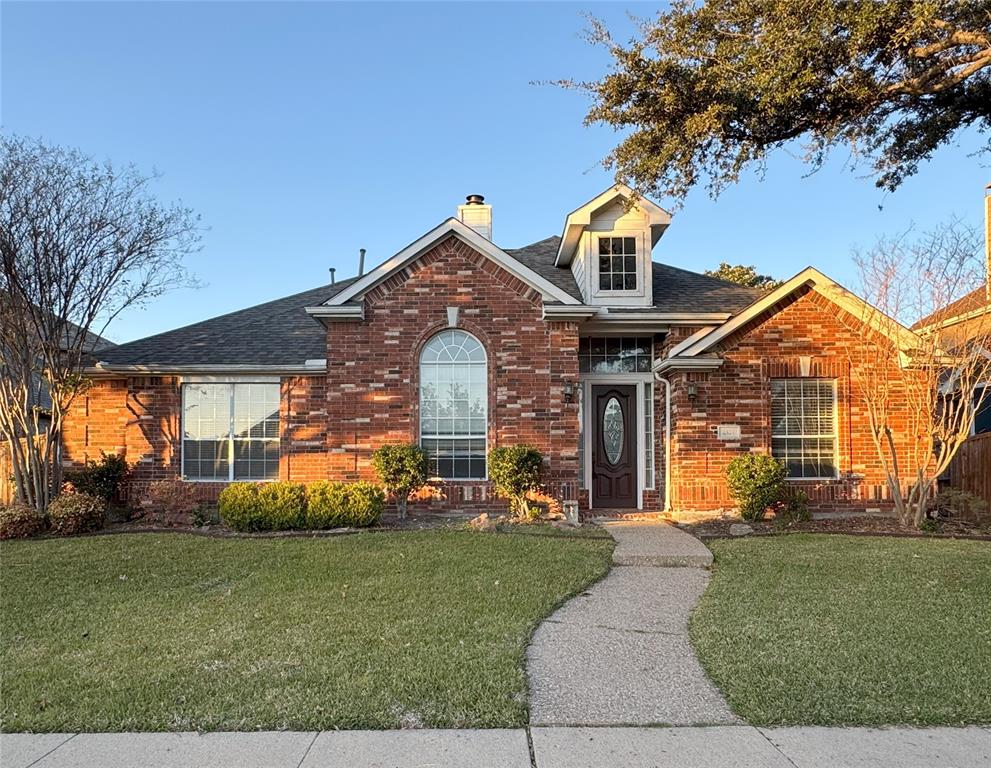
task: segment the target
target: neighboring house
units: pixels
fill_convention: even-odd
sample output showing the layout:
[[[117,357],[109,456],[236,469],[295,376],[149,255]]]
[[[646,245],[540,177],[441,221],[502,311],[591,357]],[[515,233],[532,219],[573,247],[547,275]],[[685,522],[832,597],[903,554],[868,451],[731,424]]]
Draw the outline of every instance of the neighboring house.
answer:
[[[926,317],[913,325],[913,330],[922,333],[937,329],[946,343],[954,346],[972,341],[977,337],[986,339],[991,328],[991,288],[979,287],[941,310]],[[972,434],[980,434],[991,432],[991,394],[986,395],[981,391],[991,386],[991,382],[986,382],[976,387],[973,396],[976,411]]]
[[[617,185],[567,215],[562,233],[519,249],[500,248],[493,241],[492,208],[479,196],[367,274],[116,347],[90,370],[95,384],[79,401],[64,435],[69,460],[79,462],[104,450],[123,451],[136,466],[135,483],[183,477],[211,498],[230,480],[372,479],[371,454],[382,443],[417,442],[429,452],[438,490],[430,505],[454,510],[491,507],[486,452],[497,445],[532,444],[545,455],[548,492],[595,510],[714,510],[731,507],[724,472],[730,458],[746,451],[770,452],[786,461],[792,479],[806,488],[814,504],[862,508],[883,505],[887,490],[862,406],[852,392],[853,373],[870,358],[860,348],[861,301],[811,267],[768,294],[653,261],[650,255],[672,220],[665,210]]]
[[[921,319],[911,327],[919,334],[937,333],[944,346],[952,348],[970,343],[986,343],[991,333],[991,184],[985,191],[985,285],[979,287],[941,309]],[[991,387],[991,381],[977,385],[973,396],[976,410],[972,434],[982,434],[991,432],[991,392],[985,394],[984,390]]]

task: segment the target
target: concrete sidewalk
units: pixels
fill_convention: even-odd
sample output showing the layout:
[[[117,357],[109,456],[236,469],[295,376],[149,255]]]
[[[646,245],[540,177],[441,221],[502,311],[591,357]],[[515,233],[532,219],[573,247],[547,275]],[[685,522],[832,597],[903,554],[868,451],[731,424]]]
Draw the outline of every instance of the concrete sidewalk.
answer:
[[[0,765],[4,768],[280,768],[819,768],[883,768],[894,766],[937,768],[983,768],[991,763],[991,729],[982,727],[917,729],[811,728],[758,729],[746,725],[674,728],[558,727],[504,730],[440,730],[312,732],[61,734],[0,734]]]

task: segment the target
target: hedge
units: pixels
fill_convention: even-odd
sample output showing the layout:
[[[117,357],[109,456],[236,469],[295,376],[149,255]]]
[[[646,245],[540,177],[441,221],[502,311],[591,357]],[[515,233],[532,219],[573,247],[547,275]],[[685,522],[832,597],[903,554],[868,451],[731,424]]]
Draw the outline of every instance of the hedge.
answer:
[[[231,529],[239,531],[276,531],[296,529],[320,529],[344,527],[361,527],[373,525],[378,521],[385,504],[385,495],[381,488],[366,482],[345,483],[318,481],[306,486],[292,482],[254,483],[234,483],[221,490],[218,501],[221,519]]]

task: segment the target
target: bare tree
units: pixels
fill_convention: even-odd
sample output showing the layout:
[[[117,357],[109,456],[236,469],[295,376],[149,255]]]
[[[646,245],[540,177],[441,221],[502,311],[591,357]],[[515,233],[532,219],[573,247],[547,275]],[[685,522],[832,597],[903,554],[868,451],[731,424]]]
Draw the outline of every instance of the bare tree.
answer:
[[[21,138],[0,136],[0,432],[10,453],[17,495],[21,501],[43,511],[62,486],[60,430],[67,410],[87,384],[82,371],[91,360],[95,338],[125,309],[141,305],[167,290],[192,282],[182,260],[199,245],[198,220],[187,207],[158,204],[149,193],[149,178],[132,167],[118,168],[109,163],[98,163],[78,151]],[[39,406],[39,389],[51,398],[45,414]]]
[[[866,355],[860,364],[853,365],[855,383],[869,417],[872,438],[898,515],[903,524],[917,527],[923,522],[935,485],[969,434],[987,389],[975,386],[991,378],[991,314],[986,313],[970,326],[966,339],[945,323],[955,311],[950,305],[972,291],[983,297],[985,276],[981,243],[976,231],[956,220],[913,240],[910,233],[896,239],[880,240],[872,249],[855,257],[861,272],[862,294],[869,302],[862,319],[867,330],[863,350],[849,353]],[[904,327],[918,320],[913,333]]]

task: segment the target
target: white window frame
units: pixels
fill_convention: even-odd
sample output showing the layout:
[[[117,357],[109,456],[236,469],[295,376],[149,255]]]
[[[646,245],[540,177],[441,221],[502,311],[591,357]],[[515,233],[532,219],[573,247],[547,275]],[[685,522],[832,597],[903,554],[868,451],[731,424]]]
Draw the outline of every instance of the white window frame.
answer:
[[[444,482],[461,483],[488,482],[488,453],[489,407],[488,354],[485,346],[477,336],[461,328],[443,328],[429,338],[421,349],[417,362],[418,400],[418,446],[423,447],[423,439],[432,440],[444,439],[459,440],[484,440],[483,452],[485,471],[482,477],[437,477]],[[451,363],[451,365],[479,366],[483,368],[485,389],[483,400],[485,428],[480,436],[471,434],[470,425],[468,434],[463,435],[439,438],[438,436],[425,436],[423,430],[423,394],[422,381],[424,360],[423,354],[428,344],[436,337],[449,332],[462,333],[477,342],[484,356],[484,361]],[[435,361],[427,365],[438,365]]]
[[[769,395],[768,408],[770,436],[770,452],[773,457],[773,442],[775,438],[782,439],[822,439],[831,438],[833,442],[833,458],[834,474],[827,476],[794,477],[787,474],[787,480],[796,482],[837,480],[840,474],[839,448],[838,409],[838,384],[836,378],[816,377],[773,377],[770,381],[772,385]],[[832,431],[830,435],[787,435],[775,434],[773,420],[771,414],[773,399],[773,381],[797,381],[826,382],[831,385],[833,398],[832,419]]]
[[[643,297],[645,293],[645,275],[644,264],[645,244],[642,230],[618,229],[609,231],[597,231],[590,233],[590,270],[592,295],[596,297]],[[634,238],[636,245],[636,253],[635,257],[637,285],[635,289],[604,289],[600,287],[599,248],[599,241],[604,238]]]
[[[259,479],[247,478],[235,480],[234,475],[235,464],[233,426],[234,410],[233,386],[241,384],[265,384],[278,386],[280,403],[278,436],[274,438],[258,438],[263,442],[276,442],[279,447],[279,462],[281,468],[281,442],[283,426],[281,408],[281,379],[277,377],[255,377],[247,379],[228,377],[199,377],[181,379],[179,383],[180,429],[179,433],[180,447],[180,476],[183,482],[196,483],[251,482],[277,482],[280,477]],[[230,409],[230,416],[227,441],[228,445],[228,478],[191,478],[186,475],[185,428],[185,389],[187,385],[193,386],[203,384],[225,384],[231,386],[229,399]]]
[[[656,447],[654,413],[655,389],[653,380],[642,382],[642,395],[641,404],[642,414],[643,444],[641,448],[643,468],[644,472],[643,485],[645,490],[656,490]],[[647,457],[649,451],[650,457],[649,463]]]

